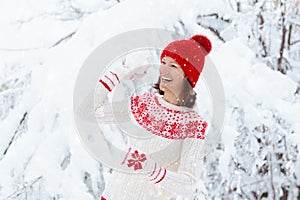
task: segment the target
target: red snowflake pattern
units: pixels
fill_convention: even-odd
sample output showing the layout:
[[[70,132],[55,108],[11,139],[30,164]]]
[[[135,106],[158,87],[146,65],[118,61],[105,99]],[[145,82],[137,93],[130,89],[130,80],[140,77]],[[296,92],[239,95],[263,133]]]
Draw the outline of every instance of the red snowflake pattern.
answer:
[[[177,122],[174,122],[171,124],[171,128],[170,132],[172,136],[176,137],[181,136],[179,135],[183,132],[182,131],[181,129],[183,125],[182,124]]]
[[[142,165],[142,161],[143,162],[147,160],[145,153],[139,154],[138,150],[135,150],[134,153],[131,154],[132,159],[128,159],[127,162],[128,160],[127,166],[130,167],[134,166],[134,170],[136,170],[143,169]]]
[[[204,140],[205,136],[204,136],[207,125],[207,123],[197,112],[193,111],[183,111],[171,109],[164,106],[158,101],[158,96],[152,93],[144,93],[144,94],[130,98],[131,100],[131,111],[134,117],[139,124],[148,131],[153,134],[164,137],[170,139],[175,139],[196,138]]]

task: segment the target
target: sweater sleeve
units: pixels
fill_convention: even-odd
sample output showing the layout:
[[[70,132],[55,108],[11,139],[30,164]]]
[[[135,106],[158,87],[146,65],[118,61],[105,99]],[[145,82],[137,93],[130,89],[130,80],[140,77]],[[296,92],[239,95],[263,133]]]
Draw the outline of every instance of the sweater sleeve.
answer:
[[[182,151],[180,160],[180,164],[177,172],[175,172],[168,170],[163,167],[156,165],[151,176],[150,181],[162,188],[173,193],[184,196],[191,196],[195,195],[200,192],[199,183],[198,181],[200,177],[202,160],[200,158],[201,150],[203,146],[204,140],[197,139],[193,138],[185,138],[183,144]]]
[[[113,66],[106,70],[99,80],[100,85],[108,92],[112,92],[113,90],[121,81],[126,80],[132,80],[139,79],[143,77],[147,74],[147,70],[148,66],[136,67],[132,67],[123,65],[121,66],[117,65],[113,65]]]

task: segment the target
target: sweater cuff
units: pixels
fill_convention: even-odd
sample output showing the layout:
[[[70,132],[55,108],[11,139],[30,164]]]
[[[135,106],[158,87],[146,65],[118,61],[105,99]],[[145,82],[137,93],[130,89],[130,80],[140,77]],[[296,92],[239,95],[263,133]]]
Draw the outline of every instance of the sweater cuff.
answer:
[[[164,167],[160,166],[159,166],[156,162],[152,171],[149,176],[149,181],[155,184],[159,183],[160,182],[165,178],[167,171]]]

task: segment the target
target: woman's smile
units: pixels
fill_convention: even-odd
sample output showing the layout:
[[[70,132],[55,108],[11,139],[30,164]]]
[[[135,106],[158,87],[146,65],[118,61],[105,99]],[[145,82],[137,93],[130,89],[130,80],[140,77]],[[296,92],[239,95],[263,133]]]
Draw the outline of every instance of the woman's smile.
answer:
[[[161,76],[161,81],[167,83],[172,81],[173,79],[165,76]]]

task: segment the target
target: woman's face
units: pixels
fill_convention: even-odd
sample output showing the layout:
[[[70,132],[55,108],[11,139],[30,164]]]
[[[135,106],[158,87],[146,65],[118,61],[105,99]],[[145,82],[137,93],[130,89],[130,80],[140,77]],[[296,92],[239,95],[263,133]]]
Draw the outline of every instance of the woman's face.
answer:
[[[166,56],[162,58],[162,60],[159,71],[160,73],[160,86],[159,84],[160,89],[164,91],[165,92],[171,93],[177,97],[179,96],[182,91],[185,76],[184,72],[180,66],[175,60],[170,57]]]

